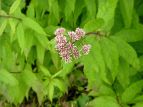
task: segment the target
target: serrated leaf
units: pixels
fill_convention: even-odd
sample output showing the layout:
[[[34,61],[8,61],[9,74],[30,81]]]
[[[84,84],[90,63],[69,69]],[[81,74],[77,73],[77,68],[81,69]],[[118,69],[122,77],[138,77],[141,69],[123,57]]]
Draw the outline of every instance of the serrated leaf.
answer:
[[[99,29],[103,26],[104,22],[104,20],[102,19],[95,19],[88,21],[84,26],[84,30],[87,32],[91,32],[95,31]]]
[[[19,6],[21,2],[21,0],[15,0],[15,1],[10,8],[9,14],[10,14],[14,13]]]
[[[59,79],[55,79],[57,78],[53,79],[53,82],[54,86],[58,87],[60,90],[60,91],[65,92],[66,90],[66,85],[63,83],[65,82]]]
[[[0,26],[0,37],[2,35],[7,25],[7,19],[5,19]]]
[[[127,43],[120,38],[118,37],[111,36],[110,38],[113,42],[114,40],[114,42],[117,46],[118,50],[120,50],[119,53],[120,56],[124,58],[127,62],[133,66],[134,68],[139,69],[139,59],[138,59],[136,51]]]
[[[96,0],[84,0],[85,2],[88,13],[91,18],[95,18],[96,14],[96,7],[97,9],[96,4]]]
[[[134,103],[143,102],[143,95],[141,95],[137,96],[135,99],[134,98],[132,102]]]
[[[48,49],[49,45],[49,42],[47,37],[45,36],[34,34],[34,35],[39,43],[42,44],[40,45],[46,49]]]
[[[30,65],[26,65],[25,69],[22,73],[22,78],[23,78],[25,83],[35,91],[38,97],[38,101],[41,105],[44,96],[43,87],[42,83],[41,82],[34,73],[33,73],[31,68]]]
[[[89,104],[85,107],[120,107],[120,106],[117,101],[116,98],[108,96],[100,96],[102,97],[98,97],[93,100],[94,101],[89,102]]]
[[[42,72],[47,76],[51,77],[50,71],[42,65],[39,66],[39,67]]]
[[[120,31],[115,34],[115,36],[117,36],[128,42],[136,42],[142,40],[143,40],[143,34],[140,32],[143,32],[143,31],[136,29],[124,29]]]
[[[137,103],[132,107],[142,107],[143,106],[143,102],[139,102],[141,103]]]
[[[54,86],[53,81],[51,81],[48,86],[48,95],[51,102],[52,102],[54,93]]]
[[[98,0],[98,9],[97,18],[102,18],[103,19],[105,23],[104,22],[103,30],[107,31],[111,31],[110,30],[112,27],[114,23],[114,16],[116,7],[118,0]]]
[[[138,81],[132,84],[123,92],[122,97],[122,101],[125,103],[129,103],[131,101],[142,91],[143,87],[143,80],[139,80],[141,81]]]
[[[143,71],[143,55],[139,57],[140,64],[141,68],[142,69],[139,69]]]
[[[19,45],[22,51],[23,52],[25,48],[25,38],[23,26],[20,22],[19,25],[17,27],[17,37]]]
[[[35,12],[34,3],[33,5],[32,1],[28,7],[27,12],[26,12],[28,17],[33,18],[34,18]]]
[[[91,46],[91,50],[89,54],[85,56],[83,56],[83,58],[81,60],[84,65],[84,72],[87,78],[88,78],[89,84],[88,84],[90,88],[95,86],[95,83],[97,83],[97,80],[95,79],[99,78],[106,82],[107,83],[109,83],[110,85],[109,79],[108,81],[107,76],[105,68],[105,63],[101,52],[101,48],[99,42],[100,41],[95,41],[95,40],[94,36],[93,38],[90,38],[86,41],[89,43],[90,43],[92,47]],[[98,74],[98,78],[97,76]]]
[[[49,9],[52,14],[53,12],[53,14],[58,21],[59,19],[59,7],[58,0],[48,0],[49,5]],[[54,5],[54,6],[53,7],[53,5]]]
[[[110,71],[111,72],[113,81],[114,81],[116,77],[118,72],[119,58],[119,53],[117,49],[116,44],[115,44],[110,40],[107,38],[102,38],[102,40],[100,40],[100,43],[103,56],[107,67]]]
[[[30,28],[36,32],[42,35],[46,35],[46,34],[44,30],[37,22],[32,19],[28,17],[23,17],[25,18],[22,18],[23,25],[24,25]]]
[[[10,73],[6,70],[4,69],[0,69],[0,81],[11,86],[18,85],[18,82],[16,78]]]
[[[41,65],[42,64],[43,64],[45,54],[45,50],[41,45],[37,45],[37,58]]]
[[[122,15],[125,25],[126,28],[129,28],[131,25],[133,12],[134,2],[134,0],[119,0],[120,6],[120,8]]]
[[[131,73],[129,66],[130,65],[126,62],[124,61],[126,60],[121,59],[123,60],[120,60],[119,68],[119,72],[117,78],[117,79],[121,85],[124,89],[127,88],[130,83],[130,71]]]
[[[70,0],[65,0],[66,3],[64,11],[65,15],[65,17],[66,21],[70,20],[74,17],[71,18],[72,15],[73,17],[74,8],[75,10],[75,1],[77,0],[72,0],[68,1]]]
[[[13,39],[13,35],[15,34],[16,30],[16,22],[15,24],[14,20],[10,19],[8,20],[9,22],[9,24],[11,28],[11,42]]]

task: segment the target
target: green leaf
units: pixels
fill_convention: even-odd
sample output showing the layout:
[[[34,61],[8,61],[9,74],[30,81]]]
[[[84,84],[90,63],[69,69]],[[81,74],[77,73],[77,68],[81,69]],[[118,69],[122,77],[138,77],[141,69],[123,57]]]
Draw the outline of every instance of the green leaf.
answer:
[[[17,85],[18,85],[18,82],[16,78],[10,73],[8,71],[4,69],[0,69],[0,81],[4,83],[12,86]]]
[[[35,10],[33,2],[32,1],[28,7],[27,12],[26,12],[28,17],[33,18],[34,18],[35,14]]]
[[[119,0],[120,6],[120,8],[124,22],[126,28],[129,28],[131,26],[132,20],[133,10],[134,4],[134,0]]]
[[[138,81],[132,84],[123,92],[122,96],[122,100],[124,103],[128,103],[134,99],[140,92],[141,94],[141,92],[143,88],[143,80],[139,80],[141,81]]]
[[[54,84],[52,80],[49,84],[48,89],[48,95],[51,102],[52,102],[53,97],[54,93]]]
[[[142,69],[139,69],[143,71],[143,55],[139,57],[140,64],[141,68]]]
[[[26,65],[25,69],[22,73],[22,78],[23,78],[25,83],[35,91],[38,97],[38,101],[41,105],[44,96],[43,85],[40,80],[41,79],[38,79],[36,75],[33,73],[31,68],[30,65]]]
[[[34,34],[34,35],[39,43],[42,44],[40,45],[46,49],[48,49],[49,45],[49,42],[47,37],[45,36]]]
[[[63,77],[67,76],[67,74],[68,74],[72,71],[74,64],[74,62],[68,63],[68,64],[64,62],[63,61],[62,68],[62,69],[55,73],[52,77],[52,78],[59,77],[57,76],[65,78]]]
[[[45,54],[45,50],[41,45],[37,45],[37,58],[41,65],[42,64],[43,64]]]
[[[15,0],[15,1],[10,8],[9,14],[10,14],[14,13],[19,6],[21,2],[21,0]]]
[[[71,15],[72,17],[75,9],[75,1],[77,0],[65,0],[66,3],[64,13],[65,13],[65,17],[66,21],[72,20],[73,16],[71,19]]]
[[[0,26],[0,37],[2,35],[7,25],[7,19],[5,19]]]
[[[86,5],[89,16],[89,17],[94,18],[95,18],[96,14],[96,8],[97,8],[96,4],[96,0],[84,0]]]
[[[42,65],[39,66],[39,67],[42,72],[47,76],[51,77],[50,71]]]
[[[136,51],[127,43],[120,38],[118,37],[111,36],[110,38],[117,46],[118,50],[121,50],[119,52],[120,56],[124,58],[127,62],[133,66],[134,68],[139,69],[140,65],[139,67],[139,59],[138,59]]]
[[[120,107],[120,106],[116,100],[116,98],[108,96],[100,96],[102,97],[98,97],[93,100],[94,101],[88,102],[90,103],[86,106],[89,107]]]
[[[134,103],[138,103],[143,101],[143,95],[140,95],[136,97],[132,102]]]
[[[110,84],[109,80],[107,78],[107,74],[105,68],[105,63],[101,52],[101,48],[98,40],[97,42],[94,37],[92,38],[87,39],[86,43],[87,42],[90,43],[92,47],[91,46],[91,50],[89,54],[85,56],[83,56],[81,60],[84,65],[84,72],[86,76],[88,79],[89,84],[88,84],[90,88],[95,86],[95,85],[97,82],[98,78],[102,79],[104,82],[105,80],[105,82]]]
[[[11,30],[11,39],[12,41],[14,37],[13,37],[16,31],[16,24],[14,20],[12,19],[7,20],[9,21],[9,23]]]
[[[19,45],[22,51],[22,53],[25,49],[25,38],[23,26],[20,22],[19,25],[17,27],[17,37]]]
[[[55,79],[57,78],[53,79],[54,86],[58,87],[60,90],[60,91],[65,92],[66,90],[66,84],[64,83],[65,82],[59,79]]]
[[[143,34],[140,32],[143,32],[143,31],[136,29],[124,29],[120,31],[115,34],[115,36],[117,36],[128,42],[134,42],[138,41],[143,40]]]
[[[49,9],[51,13],[53,13],[56,19],[59,20],[59,9],[58,0],[48,0],[49,5]]]
[[[119,53],[117,49],[116,44],[115,44],[110,40],[107,38],[102,38],[102,40],[100,40],[100,43],[102,51],[103,56],[107,67],[110,71],[111,72],[113,81],[114,81],[116,77],[118,72],[119,58]]]
[[[88,21],[84,26],[84,30],[87,32],[91,32],[95,31],[99,29],[103,26],[104,22],[104,20],[102,19],[95,19]]]
[[[24,17],[22,20],[23,24],[24,25],[32,29],[36,32],[42,35],[46,35],[45,31],[44,30],[37,22],[32,19],[28,17]]]
[[[137,103],[132,107],[142,107],[143,106],[143,102],[139,102],[141,103]]]
[[[102,28],[106,31],[110,31],[114,23],[114,16],[116,7],[118,0],[98,0],[98,9],[97,18],[102,18],[103,19],[105,23],[103,27]]]
[[[119,82],[124,89],[127,88],[130,83],[130,71],[131,73],[129,65],[126,61],[125,63],[125,60],[121,59],[123,60],[120,60],[119,68],[119,72],[117,78]]]

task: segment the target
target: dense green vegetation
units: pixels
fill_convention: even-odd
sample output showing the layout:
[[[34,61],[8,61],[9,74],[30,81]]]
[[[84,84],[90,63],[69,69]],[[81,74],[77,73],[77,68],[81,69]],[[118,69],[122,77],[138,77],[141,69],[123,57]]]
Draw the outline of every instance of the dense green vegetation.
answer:
[[[0,107],[143,107],[143,0],[0,0]],[[56,29],[63,27],[68,31],[72,31],[79,27],[83,29],[86,33],[85,38],[75,43],[77,47],[86,42],[92,46],[88,55],[82,55],[77,59],[72,60],[69,64],[62,60],[55,47],[55,35],[54,33]]]

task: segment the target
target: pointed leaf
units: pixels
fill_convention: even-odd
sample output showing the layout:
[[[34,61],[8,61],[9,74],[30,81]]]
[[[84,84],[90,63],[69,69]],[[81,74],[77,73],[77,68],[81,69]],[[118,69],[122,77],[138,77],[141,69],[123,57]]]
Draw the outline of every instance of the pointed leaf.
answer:
[[[110,71],[112,75],[113,80],[114,82],[114,78],[115,79],[118,72],[119,58],[119,53],[117,49],[116,44],[115,44],[110,40],[106,38],[102,38],[102,40],[100,40],[100,43],[102,51],[103,56],[107,67]]]
[[[122,15],[125,25],[125,27],[129,28],[131,25],[133,12],[134,2],[134,0],[119,0],[120,6],[120,8]]]
[[[0,69],[0,81],[6,84],[8,84],[12,86],[19,84],[18,83],[17,79],[10,73],[6,70],[4,69]]]
[[[104,20],[102,19],[95,19],[88,21],[84,26],[84,30],[87,32],[91,32],[95,31],[99,29],[103,26],[104,22]]]
[[[10,8],[9,14],[10,14],[14,13],[19,6],[21,1],[22,0],[15,0],[15,1]]]
[[[22,21],[24,25],[32,29],[36,32],[43,35],[47,35],[46,34],[44,30],[37,22],[32,19],[28,17],[24,17],[22,20],[24,21]]]
[[[139,69],[139,59],[138,59],[136,51],[127,43],[120,38],[119,37],[111,36],[110,39],[114,41],[113,42],[117,45],[118,50],[121,50],[119,52],[120,56],[124,58],[127,62],[133,66],[134,68]]]
[[[97,18],[102,18],[103,19],[105,23],[103,27],[104,30],[106,31],[110,31],[110,30],[112,27],[114,23],[114,16],[116,7],[118,0],[98,0],[98,9]]]
[[[63,83],[65,82],[59,79],[53,79],[54,86],[58,87],[60,90],[60,91],[65,92],[66,90],[66,85]]]
[[[102,97],[98,97],[96,98],[87,105],[87,107],[120,107],[120,106],[116,100],[116,98],[108,96],[100,96]]]
[[[2,35],[7,25],[7,20],[8,19],[4,20],[0,26],[0,37]]]
[[[143,80],[139,80],[141,81],[138,81],[132,84],[123,92],[122,97],[122,101],[125,103],[129,103],[131,101],[142,91],[143,87]]]
[[[25,48],[25,38],[23,26],[20,22],[19,25],[17,27],[17,37],[19,45],[22,51],[23,52]]]

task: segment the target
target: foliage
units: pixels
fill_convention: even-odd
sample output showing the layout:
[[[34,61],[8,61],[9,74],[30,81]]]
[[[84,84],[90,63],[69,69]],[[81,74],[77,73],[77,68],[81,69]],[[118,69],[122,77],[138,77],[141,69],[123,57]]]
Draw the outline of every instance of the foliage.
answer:
[[[55,107],[100,107],[143,107],[143,18],[143,0],[40,0],[0,0],[0,106],[7,107],[24,107],[28,106]],[[76,44],[80,46],[83,43],[87,43],[91,44],[91,49],[88,55],[79,58],[69,63],[65,63],[59,56],[55,48],[56,43],[54,39],[55,37],[54,33],[56,29],[61,27],[65,27],[67,31],[71,31],[78,27],[83,28],[86,32],[86,38]]]

